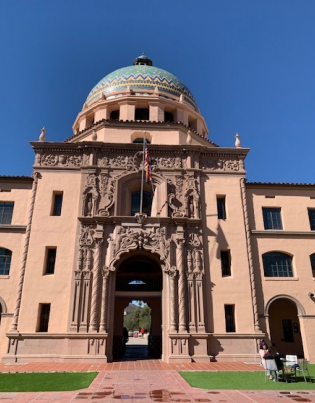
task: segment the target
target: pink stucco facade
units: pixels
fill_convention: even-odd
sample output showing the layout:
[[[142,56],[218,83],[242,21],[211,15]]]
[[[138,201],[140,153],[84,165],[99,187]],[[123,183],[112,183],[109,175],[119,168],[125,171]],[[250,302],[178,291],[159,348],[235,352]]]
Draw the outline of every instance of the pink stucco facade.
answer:
[[[164,84],[155,88],[153,79],[152,90],[133,87],[95,95],[92,101],[86,102],[75,120],[72,137],[61,143],[46,140],[42,134],[40,140],[31,143],[35,154],[33,177],[0,177],[0,215],[13,202],[13,213],[10,223],[0,223],[0,249],[1,253],[0,294],[1,317],[0,338],[0,354],[2,361],[111,361],[122,353],[123,310],[133,300],[144,300],[152,309],[151,353],[166,362],[258,361],[258,341],[263,338],[269,343],[273,343],[281,354],[297,354],[315,362],[315,336],[312,330],[315,324],[314,283],[315,270],[310,260],[315,251],[312,215],[315,208],[315,185],[246,183],[245,159],[249,150],[240,146],[228,148],[219,147],[207,139],[208,130],[205,121],[189,96],[176,96],[171,88],[167,94]],[[152,204],[134,213],[135,194],[141,190],[143,138],[148,142],[152,178],[151,184],[144,183],[144,191]],[[128,280],[144,280],[145,286],[133,288]],[[56,213],[55,205],[59,199],[60,211]]]

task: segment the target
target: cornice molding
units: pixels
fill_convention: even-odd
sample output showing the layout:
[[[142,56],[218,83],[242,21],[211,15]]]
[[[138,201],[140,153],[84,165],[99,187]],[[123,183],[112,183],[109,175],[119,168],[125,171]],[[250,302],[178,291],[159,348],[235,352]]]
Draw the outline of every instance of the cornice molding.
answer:
[[[25,233],[26,231],[26,225],[10,225],[0,224],[0,233],[3,232],[21,233]]]
[[[269,238],[269,237],[273,238],[278,237],[280,238],[285,237],[295,237],[300,238],[298,237],[303,237],[315,238],[315,231],[295,231],[275,230],[251,230],[251,234],[254,236],[261,238]]]

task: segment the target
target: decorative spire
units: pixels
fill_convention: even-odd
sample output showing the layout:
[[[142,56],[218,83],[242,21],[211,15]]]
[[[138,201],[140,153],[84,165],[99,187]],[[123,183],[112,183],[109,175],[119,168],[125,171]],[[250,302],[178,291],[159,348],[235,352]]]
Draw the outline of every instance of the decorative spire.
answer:
[[[133,61],[133,65],[145,65],[152,66],[153,64],[152,60],[143,53]]]
[[[45,127],[42,127],[41,132],[39,136],[39,141],[44,142],[45,140],[45,135],[46,131]]]
[[[237,148],[241,148],[240,135],[237,133],[236,132],[235,139],[236,139],[235,142],[235,147]]]

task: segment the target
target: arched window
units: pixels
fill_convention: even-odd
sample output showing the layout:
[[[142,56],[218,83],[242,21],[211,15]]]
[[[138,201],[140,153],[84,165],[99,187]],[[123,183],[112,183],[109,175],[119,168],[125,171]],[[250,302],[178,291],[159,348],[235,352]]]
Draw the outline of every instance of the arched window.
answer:
[[[146,214],[148,215],[146,216],[151,216],[151,210],[152,200],[151,193],[144,190],[143,195],[142,212]],[[140,199],[141,193],[140,191],[136,191],[132,193],[131,202],[131,216],[133,216],[138,212],[140,212]]]
[[[314,253],[310,255],[310,260],[312,272],[313,277],[315,278],[315,253]]]
[[[293,277],[292,257],[284,253],[278,252],[270,252],[262,255],[263,259],[264,273],[265,277]]]
[[[11,261],[12,253],[10,250],[2,248],[0,248],[0,275],[8,275],[10,271]]]

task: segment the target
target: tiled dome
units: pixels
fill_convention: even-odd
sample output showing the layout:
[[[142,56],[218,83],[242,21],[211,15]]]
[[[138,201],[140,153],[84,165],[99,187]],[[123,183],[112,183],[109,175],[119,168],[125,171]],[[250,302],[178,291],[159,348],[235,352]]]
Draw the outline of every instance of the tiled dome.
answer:
[[[89,105],[101,95],[99,94],[103,94],[107,97],[114,93],[126,93],[129,87],[135,94],[138,91],[142,93],[148,90],[154,91],[155,87],[157,87],[160,93],[165,95],[169,94],[173,96],[179,97],[183,95],[185,101],[189,104],[196,110],[199,110],[192,94],[185,84],[184,84],[172,74],[162,69],[146,64],[136,64],[134,65],[119,69],[105,76],[92,90],[87,97],[86,104]],[[141,56],[135,60],[140,61]]]

